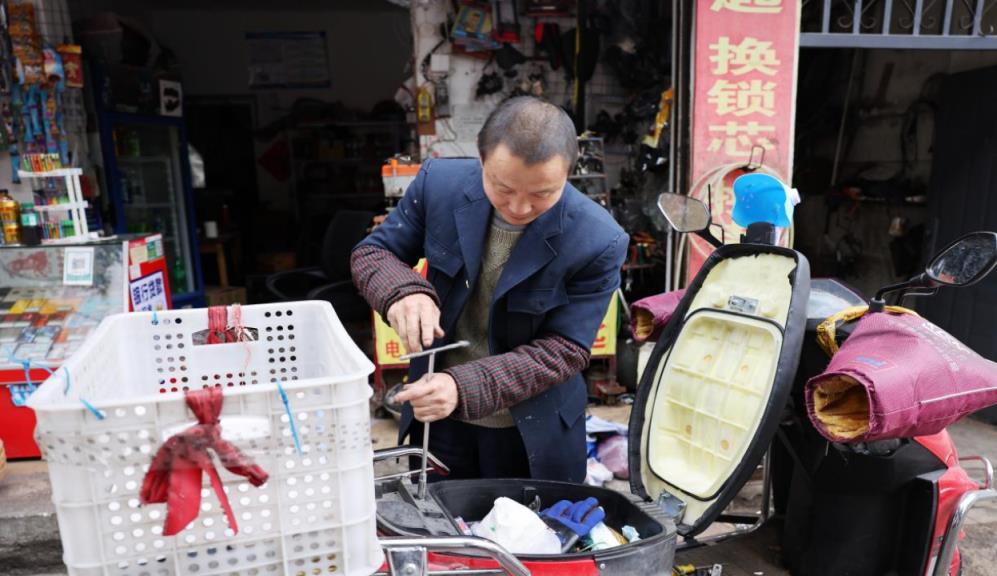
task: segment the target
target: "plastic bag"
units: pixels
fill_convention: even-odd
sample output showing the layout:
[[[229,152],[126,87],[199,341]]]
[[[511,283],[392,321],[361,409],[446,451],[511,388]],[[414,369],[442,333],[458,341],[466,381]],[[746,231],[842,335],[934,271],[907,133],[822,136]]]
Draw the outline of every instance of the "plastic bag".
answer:
[[[538,515],[528,508],[508,498],[500,497],[495,500],[493,508],[483,520],[472,527],[472,532],[476,536],[488,539],[499,544],[514,554],[561,554],[561,543],[557,536]]]
[[[601,487],[607,482],[613,479],[613,473],[600,462],[594,458],[589,458],[587,462],[587,473],[585,481],[586,485]]]
[[[627,544],[627,541],[610,528],[604,523],[600,521],[590,532],[585,539],[585,544],[588,550],[603,550]]]
[[[611,471],[616,478],[625,480],[629,478],[628,457],[628,439],[624,436],[618,435],[614,435],[607,438],[598,444],[597,454],[599,460],[607,469]]]

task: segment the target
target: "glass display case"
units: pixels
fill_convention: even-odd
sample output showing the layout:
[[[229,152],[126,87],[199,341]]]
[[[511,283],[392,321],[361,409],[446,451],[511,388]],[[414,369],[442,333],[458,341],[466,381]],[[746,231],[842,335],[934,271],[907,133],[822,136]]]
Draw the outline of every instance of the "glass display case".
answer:
[[[196,279],[187,212],[187,199],[181,183],[179,160],[175,152],[179,149],[178,130],[174,127],[118,124],[114,130],[118,174],[120,214],[118,231],[122,233],[163,233],[171,287],[176,298],[196,292]]]
[[[165,114],[157,101],[161,79],[131,75],[106,74],[98,66],[94,69],[95,85],[103,88],[95,99],[106,177],[106,185],[112,209],[115,232],[119,234],[140,233],[162,233],[173,305],[178,308],[204,306],[204,294],[197,237],[185,125],[183,116]],[[172,114],[182,112],[182,104],[178,103]],[[133,86],[134,81],[142,83],[140,89]]]

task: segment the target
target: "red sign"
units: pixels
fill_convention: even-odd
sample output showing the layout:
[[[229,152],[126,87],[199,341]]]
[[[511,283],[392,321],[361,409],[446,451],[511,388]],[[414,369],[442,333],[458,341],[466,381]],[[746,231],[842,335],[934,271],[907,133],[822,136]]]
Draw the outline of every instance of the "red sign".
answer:
[[[714,221],[722,225],[726,243],[736,243],[743,230],[731,220],[733,201],[732,182],[749,164],[790,183],[792,171],[800,0],[697,0],[695,31],[695,65],[693,101],[691,189],[689,194],[706,202],[712,200]],[[712,251],[710,244],[691,235],[687,279],[692,278]],[[783,231],[783,244],[788,243],[788,233]]]

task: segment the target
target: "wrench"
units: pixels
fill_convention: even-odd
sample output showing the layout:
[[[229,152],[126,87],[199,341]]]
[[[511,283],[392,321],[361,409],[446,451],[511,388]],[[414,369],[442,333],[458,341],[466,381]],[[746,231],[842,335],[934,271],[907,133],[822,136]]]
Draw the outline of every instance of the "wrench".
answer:
[[[401,360],[409,360],[420,357],[429,356],[428,365],[426,376],[431,377],[434,373],[436,353],[465,347],[471,344],[467,341],[462,340],[454,343],[433,348],[419,352],[407,354],[400,357]],[[421,469],[419,477],[418,494],[418,498],[424,500],[426,496],[427,472],[427,464],[429,437],[429,421],[423,424],[422,455]]]

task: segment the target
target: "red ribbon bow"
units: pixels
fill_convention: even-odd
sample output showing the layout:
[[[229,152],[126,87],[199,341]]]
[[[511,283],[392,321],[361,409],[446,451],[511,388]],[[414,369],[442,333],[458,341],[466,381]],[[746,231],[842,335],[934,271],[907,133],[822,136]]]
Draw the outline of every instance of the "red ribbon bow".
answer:
[[[251,484],[258,487],[267,482],[268,474],[230,443],[222,439],[219,418],[223,402],[223,395],[220,387],[185,393],[187,404],[198,420],[198,424],[169,438],[158,450],[144,478],[140,494],[141,504],[167,503],[167,511],[163,533],[168,536],[177,534],[197,518],[201,501],[202,472],[208,474],[213,488],[227,516],[229,527],[237,534],[238,529],[234,515],[221,481],[215,468],[208,447],[213,450],[224,467],[234,474],[246,477]]]

